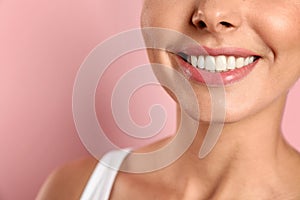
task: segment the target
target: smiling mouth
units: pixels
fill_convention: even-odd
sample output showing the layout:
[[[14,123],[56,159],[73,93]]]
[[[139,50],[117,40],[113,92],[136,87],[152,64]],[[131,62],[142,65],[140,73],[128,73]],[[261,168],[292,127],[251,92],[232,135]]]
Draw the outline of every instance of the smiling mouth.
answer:
[[[181,52],[177,55],[180,57],[186,62],[188,63],[195,68],[215,73],[218,72],[226,72],[238,69],[240,69],[249,65],[257,61],[260,57],[258,56],[238,57],[234,56],[220,55],[216,56],[206,55],[198,55],[200,56],[192,55],[188,55],[184,53]]]

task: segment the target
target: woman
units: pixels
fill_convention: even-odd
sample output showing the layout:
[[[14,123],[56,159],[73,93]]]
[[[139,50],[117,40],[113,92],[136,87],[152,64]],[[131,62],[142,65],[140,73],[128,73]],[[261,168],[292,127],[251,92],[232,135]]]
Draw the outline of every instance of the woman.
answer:
[[[199,43],[207,53],[187,48],[176,54],[167,51],[157,50],[148,50],[149,58],[152,63],[158,63],[169,65],[189,78],[189,82],[194,89],[201,114],[196,136],[193,142],[180,158],[164,168],[147,173],[136,174],[119,171],[116,177],[112,181],[112,186],[104,189],[96,185],[92,187],[99,192],[97,199],[108,199],[102,194],[107,193],[110,200],[139,199],[147,200],[160,199],[171,199],[204,200],[209,199],[222,200],[247,199],[264,200],[274,199],[287,200],[300,200],[300,156],[283,138],[281,130],[281,121],[289,88],[298,80],[300,73],[300,2],[296,0],[194,0],[179,1],[175,0],[145,0],[141,20],[142,27],[155,27],[172,29],[190,37]],[[90,176],[93,172],[97,161],[91,159],[68,165],[51,176],[41,191],[38,199],[76,199],[80,198]],[[222,133],[212,152],[206,157],[199,159],[198,153],[211,120],[211,100],[207,88],[221,86],[219,82],[210,74],[218,74],[224,85],[225,93],[225,118]],[[149,152],[167,144],[168,140],[156,143],[139,151]],[[187,117],[193,114],[186,112]],[[208,87],[204,83],[208,83]]]

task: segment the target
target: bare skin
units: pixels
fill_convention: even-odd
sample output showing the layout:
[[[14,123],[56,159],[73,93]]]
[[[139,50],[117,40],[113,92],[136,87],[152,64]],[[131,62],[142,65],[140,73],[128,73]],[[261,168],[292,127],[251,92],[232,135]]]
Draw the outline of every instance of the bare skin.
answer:
[[[46,181],[43,185],[38,194],[36,199],[41,200],[53,200],[57,199],[61,200],[68,199],[79,199],[88,180],[96,165],[98,161],[91,157],[87,158],[81,159],[80,160],[69,163],[60,168],[55,170],[52,174],[50,174]]]
[[[139,199],[151,200],[155,199],[202,200],[225,200],[229,199],[258,200],[298,200],[300,197],[300,159],[299,154],[285,142],[280,132],[280,127],[277,126],[281,115],[265,120],[264,123],[258,124],[257,120],[261,117],[265,119],[265,111],[252,117],[252,119],[245,119],[244,123],[226,125],[223,133],[217,145],[211,154],[201,161],[198,157],[198,152],[202,139],[201,132],[206,130],[206,128],[201,128],[194,143],[182,157],[171,165],[161,170],[149,173],[141,174],[135,174],[119,172],[112,191],[110,200]],[[45,200],[50,199],[79,199],[80,195],[84,188],[89,176],[97,162],[97,161],[91,158],[67,165],[52,175],[46,183],[37,199]],[[164,140],[137,151],[142,152],[152,151],[165,145],[169,140]],[[272,113],[278,109],[278,103],[283,105],[284,100],[279,99],[267,109]],[[239,132],[243,127],[247,127],[247,131]],[[270,125],[266,129],[265,122]],[[276,131],[278,131],[275,138],[273,136]],[[252,122],[254,126],[249,126]]]
[[[226,126],[218,143],[211,154],[205,158],[200,160],[198,154],[202,139],[201,132],[207,130],[204,128],[199,129],[199,134],[193,144],[181,158],[171,165],[162,170],[146,174],[133,174],[121,172],[119,174],[112,193],[111,199],[115,200],[124,199],[159,199],[214,200],[241,199],[250,200],[254,199],[265,200],[282,199],[295,200],[300,198],[300,160],[299,153],[289,146],[281,135],[277,120],[281,120],[279,116],[275,117],[260,124],[256,122],[260,117],[265,118],[264,113],[259,113],[250,121],[248,118],[244,123],[232,124]],[[140,151],[145,152],[155,149],[160,144],[156,144]],[[278,108],[278,104],[268,110],[273,113],[273,108]],[[240,132],[245,126],[247,131]],[[266,129],[264,123],[270,124]],[[253,122],[252,129],[248,127]],[[277,137],[271,137],[276,133]],[[282,103],[279,99],[277,103]]]
[[[182,200],[300,200],[300,155],[284,139],[281,129],[281,122],[289,88],[300,78],[300,3],[296,0],[228,0],[224,1],[218,0],[163,0],[159,2],[154,0],[145,0],[142,15],[142,27],[156,27],[169,28],[187,35],[202,44],[212,48],[229,47],[244,48],[253,51],[259,55],[260,59],[255,69],[243,80],[225,87],[226,95],[226,116],[221,136],[217,144],[209,155],[203,159],[198,159],[198,153],[210,121],[210,98],[206,87],[191,80],[191,84],[197,96],[201,117],[196,137],[192,144],[180,158],[163,169],[149,173],[138,174],[119,172],[114,185],[110,200],[122,200],[126,199],[161,200],[169,199]],[[57,199],[78,199],[92,171],[96,161],[88,160],[79,165],[73,164],[60,170],[52,176],[42,189],[38,199],[54,199],[52,195],[56,195]],[[179,67],[175,60],[174,54],[163,51],[148,50],[150,62],[166,64],[179,71]],[[170,140],[163,140],[136,152],[150,152],[165,145]],[[78,178],[78,184],[71,184],[74,176]],[[178,113],[185,112],[179,109]],[[187,117],[191,114],[186,112]]]

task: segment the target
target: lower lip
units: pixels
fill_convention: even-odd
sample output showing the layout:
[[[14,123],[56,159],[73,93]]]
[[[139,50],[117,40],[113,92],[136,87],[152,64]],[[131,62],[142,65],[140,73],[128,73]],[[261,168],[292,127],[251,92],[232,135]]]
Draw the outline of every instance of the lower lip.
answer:
[[[254,68],[256,65],[259,59],[258,59],[254,62],[246,66],[232,70],[224,72],[211,72],[204,70],[203,70],[196,68],[182,59],[179,55],[177,58],[179,64],[182,68],[185,74],[195,81],[199,83],[208,85],[209,86],[214,86],[229,85],[239,81],[246,77]]]

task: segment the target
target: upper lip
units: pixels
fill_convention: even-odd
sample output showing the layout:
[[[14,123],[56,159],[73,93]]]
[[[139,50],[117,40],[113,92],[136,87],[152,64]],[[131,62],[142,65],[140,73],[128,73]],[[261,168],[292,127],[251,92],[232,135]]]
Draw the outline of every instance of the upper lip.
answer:
[[[185,48],[178,52],[178,54],[181,53],[183,53],[190,56],[198,56],[202,55],[219,56],[225,56],[244,57],[249,57],[251,56],[260,57],[259,54],[247,49],[236,47],[228,47],[216,48],[212,48],[204,46],[191,46],[193,47],[189,47]]]

